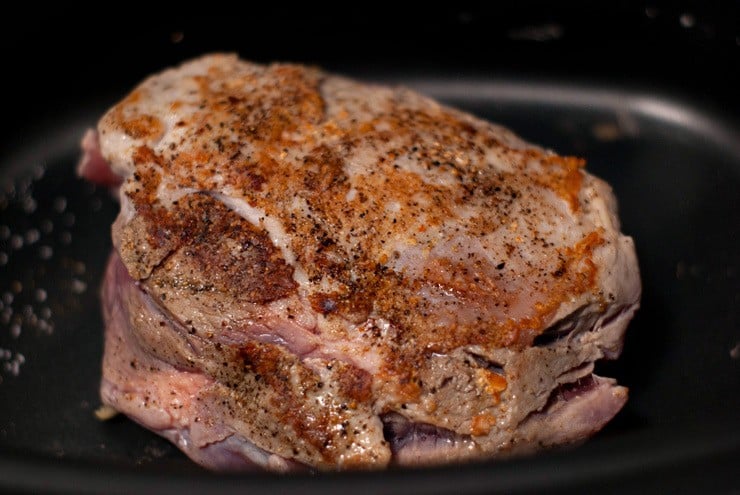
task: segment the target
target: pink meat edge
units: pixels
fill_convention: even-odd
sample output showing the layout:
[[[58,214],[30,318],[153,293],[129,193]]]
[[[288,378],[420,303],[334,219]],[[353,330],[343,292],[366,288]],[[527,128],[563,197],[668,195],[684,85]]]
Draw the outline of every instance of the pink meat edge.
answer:
[[[82,139],[80,145],[83,153],[77,165],[76,171],[79,176],[97,185],[109,188],[113,192],[122,182],[122,178],[113,172],[109,164],[101,154],[98,133],[92,129],[88,129]]]
[[[600,430],[616,416],[626,403],[628,398],[628,388],[616,384],[613,379],[592,375],[578,381],[587,384],[579,388],[571,389],[563,393],[553,392],[557,395],[543,410],[532,414],[518,427],[522,439],[537,439],[530,444],[533,449],[539,446],[578,444],[584,441]],[[523,446],[519,449],[513,451],[525,453],[530,450]]]

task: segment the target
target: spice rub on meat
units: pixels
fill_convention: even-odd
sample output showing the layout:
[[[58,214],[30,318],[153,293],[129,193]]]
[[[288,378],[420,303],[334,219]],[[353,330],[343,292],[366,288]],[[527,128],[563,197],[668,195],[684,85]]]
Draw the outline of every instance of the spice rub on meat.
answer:
[[[504,128],[450,108],[407,89],[363,84],[307,67],[287,64],[257,65],[230,55],[209,55],[150,77],[108,112],[84,140],[80,174],[106,184],[120,176],[121,211],[112,228],[114,248],[103,289],[106,341],[101,392],[104,402],[173,441],[194,460],[216,470],[238,470],[257,466],[273,470],[375,468],[501,456],[581,440],[601,428],[626,403],[626,389],[592,373],[595,360],[618,357],[626,325],[639,305],[640,285],[633,241],[620,233],[614,196],[607,184],[585,171],[583,159],[561,156],[528,143]]]

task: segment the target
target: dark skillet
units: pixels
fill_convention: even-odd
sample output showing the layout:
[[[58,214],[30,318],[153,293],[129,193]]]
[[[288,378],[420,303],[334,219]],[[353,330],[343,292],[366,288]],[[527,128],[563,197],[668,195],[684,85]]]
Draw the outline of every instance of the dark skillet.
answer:
[[[507,8],[466,5],[420,11],[373,3],[335,9],[258,7],[248,11],[179,12],[178,16],[145,14],[129,5],[122,17],[83,20],[79,11],[26,12],[15,21],[6,19],[1,41],[7,50],[0,169],[0,491],[147,493],[442,493],[595,492],[727,492],[740,489],[737,469],[740,452],[740,360],[730,354],[740,343],[740,135],[737,119],[740,55],[737,1],[719,8],[698,4],[596,6],[577,2],[560,9],[528,2]],[[78,138],[111,103],[147,74],[194,55],[213,50],[238,51],[245,59],[305,61],[364,78],[404,83],[484,117],[505,124],[529,140],[588,160],[588,168],[615,186],[624,230],[635,237],[645,286],[642,307],[629,329],[625,351],[619,362],[602,364],[602,372],[631,387],[631,400],[609,427],[584,445],[519,460],[436,469],[282,477],[270,475],[218,476],[201,471],[163,440],[121,418],[103,424],[95,419],[102,335],[97,293],[116,205],[105,193],[74,178]]]

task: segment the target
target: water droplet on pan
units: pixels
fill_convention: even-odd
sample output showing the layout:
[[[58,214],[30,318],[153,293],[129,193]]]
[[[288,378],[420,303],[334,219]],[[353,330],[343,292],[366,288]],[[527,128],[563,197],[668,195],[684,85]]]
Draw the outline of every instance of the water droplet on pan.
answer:
[[[46,301],[47,297],[48,296],[46,291],[42,288],[37,288],[39,289],[36,289],[34,294],[35,300],[39,302],[43,302]]]
[[[8,324],[9,323],[12,316],[13,312],[12,308],[8,307],[6,307],[0,314],[0,323],[4,324]]]
[[[81,294],[82,293],[87,289],[87,285],[85,282],[78,279],[73,279],[72,282],[71,288],[73,293],[77,294]]]
[[[47,168],[43,165],[36,165],[33,169],[33,176],[35,180],[39,180],[43,178],[45,174]]]
[[[44,245],[39,248],[39,257],[43,260],[48,260],[52,258],[53,254],[53,250],[50,246]]]
[[[64,212],[67,206],[67,201],[65,197],[59,197],[55,198],[53,202],[53,207],[56,212],[60,213]]]
[[[78,275],[83,275],[86,271],[86,266],[84,262],[78,261],[74,263],[72,268],[74,273]]]
[[[29,196],[23,199],[22,206],[23,211],[28,214],[32,213],[36,210],[37,206],[37,202],[36,201],[33,197]]]
[[[12,338],[16,339],[20,336],[21,332],[21,324],[16,322],[11,325],[10,330],[10,334]]]
[[[33,244],[38,241],[40,237],[40,233],[39,230],[34,228],[27,231],[25,235],[25,240],[26,244],[30,245]]]
[[[12,249],[19,250],[23,247],[24,242],[22,237],[17,234],[15,234],[11,236],[10,241],[10,246]]]

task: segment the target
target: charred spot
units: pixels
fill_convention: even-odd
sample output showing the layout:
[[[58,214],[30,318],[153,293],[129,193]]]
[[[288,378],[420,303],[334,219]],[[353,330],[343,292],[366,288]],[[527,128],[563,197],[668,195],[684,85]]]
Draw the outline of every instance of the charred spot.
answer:
[[[502,188],[498,185],[489,185],[489,186],[482,188],[482,191],[485,196],[493,196],[500,192]]]
[[[348,292],[344,293],[333,292],[329,293],[317,293],[309,296],[309,301],[313,310],[325,315],[332,314],[338,314],[352,322],[359,323],[365,320],[372,309],[372,298],[367,294],[357,288],[353,289],[350,285]]]
[[[488,148],[500,148],[504,147],[504,144],[492,134],[489,134],[484,140],[484,146]]]
[[[332,246],[337,243],[332,238],[325,236],[323,236],[319,241],[319,246],[323,247],[321,248],[326,248]]]
[[[552,274],[554,277],[559,278],[566,274],[567,270],[566,264],[562,263]]]
[[[247,181],[247,185],[254,191],[261,191],[263,187],[267,180],[264,176],[256,173],[248,172],[245,176]]]
[[[461,122],[460,127],[463,132],[468,134],[472,136],[477,135],[478,131],[474,126],[467,122]]]
[[[331,313],[337,310],[338,303],[335,295],[331,294],[319,293],[310,295],[309,298],[310,303],[313,310],[324,315]]]
[[[366,371],[352,365],[342,365],[342,369],[337,374],[339,388],[345,396],[359,403],[363,403],[369,401],[372,397],[372,376]]]
[[[379,276],[383,276],[387,271],[389,267],[385,265],[380,263],[376,263],[375,266],[374,270],[375,274]]]

